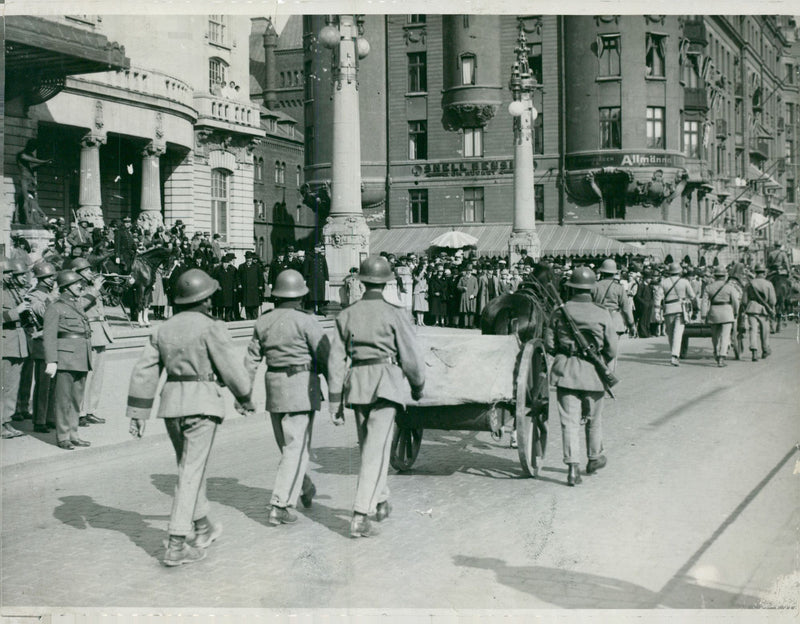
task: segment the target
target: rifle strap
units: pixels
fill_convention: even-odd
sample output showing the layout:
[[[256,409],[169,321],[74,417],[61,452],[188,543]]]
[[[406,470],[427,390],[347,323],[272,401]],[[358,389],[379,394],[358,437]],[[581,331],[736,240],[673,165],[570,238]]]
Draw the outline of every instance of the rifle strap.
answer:
[[[680,280],[682,278],[678,277],[675,282],[673,282],[671,286],[664,294],[664,301],[666,304],[666,299],[669,294],[675,287]]]
[[[761,294],[755,288],[751,282],[749,288],[757,302],[761,304],[771,315],[772,313],[772,309],[770,305],[764,300]]]
[[[726,285],[727,285],[728,281],[727,279],[723,284],[714,294],[709,297],[709,301],[710,303],[714,303],[715,296],[716,297],[722,290]]]

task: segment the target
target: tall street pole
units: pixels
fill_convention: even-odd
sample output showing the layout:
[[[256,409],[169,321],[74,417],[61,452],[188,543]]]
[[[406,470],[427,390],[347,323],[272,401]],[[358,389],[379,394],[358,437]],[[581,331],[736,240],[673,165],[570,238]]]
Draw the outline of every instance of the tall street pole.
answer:
[[[541,255],[540,242],[536,231],[533,142],[532,125],[538,114],[533,105],[533,92],[535,82],[531,74],[528,62],[528,48],[522,24],[520,26],[516,50],[517,58],[513,66],[509,87],[514,98],[509,107],[509,112],[514,118],[514,206],[512,231],[509,241],[509,262],[511,266],[520,260],[522,249],[527,250],[528,256],[538,261]]]

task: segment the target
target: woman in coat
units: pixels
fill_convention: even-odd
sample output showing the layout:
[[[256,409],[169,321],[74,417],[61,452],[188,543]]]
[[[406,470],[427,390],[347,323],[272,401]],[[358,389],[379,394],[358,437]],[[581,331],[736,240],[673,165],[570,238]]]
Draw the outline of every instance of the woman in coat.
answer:
[[[419,326],[425,326],[424,317],[425,313],[429,311],[428,298],[429,285],[425,269],[420,271],[414,276],[413,295],[413,310],[416,316],[416,324]]]

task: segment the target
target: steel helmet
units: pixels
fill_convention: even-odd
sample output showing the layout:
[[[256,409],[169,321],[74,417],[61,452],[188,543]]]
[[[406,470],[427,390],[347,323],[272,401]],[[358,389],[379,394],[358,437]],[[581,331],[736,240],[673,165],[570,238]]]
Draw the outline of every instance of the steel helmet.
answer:
[[[727,272],[724,266],[717,266],[714,270],[713,274],[715,278],[716,277],[723,277],[727,276]]]
[[[174,301],[177,304],[182,305],[200,302],[208,298],[221,287],[219,283],[205,272],[199,269],[190,269],[185,272],[178,278],[176,286],[176,295]]]
[[[759,263],[755,265],[754,270],[755,274],[762,273],[766,273],[766,269],[764,265],[760,263]]]
[[[673,262],[669,265],[668,270],[668,274],[671,275],[679,275],[682,273],[682,269],[681,265],[677,262]]]
[[[272,291],[272,296],[285,299],[289,299],[298,298],[304,296],[309,290],[302,275],[298,271],[291,269],[285,269],[279,273],[276,279],[275,285]]]
[[[388,283],[394,279],[394,274],[388,260],[382,256],[373,256],[367,258],[361,263],[358,276],[360,280],[365,283],[380,284]]]
[[[9,259],[4,262],[3,269],[3,273],[11,273],[14,275],[20,275],[26,273],[28,269],[20,260],[16,259]]]
[[[602,263],[598,270],[599,273],[605,273],[614,274],[618,271],[616,263],[613,259],[605,259]]]
[[[57,275],[57,282],[59,289],[63,290],[67,287],[77,282],[81,282],[82,279],[78,273],[70,269],[60,271]]]
[[[47,262],[40,262],[35,264],[33,268],[34,276],[38,279],[42,279],[48,277],[55,276],[56,272],[55,267],[51,264]]]
[[[589,267],[579,267],[573,270],[569,283],[567,281],[567,286],[573,289],[580,290],[592,290],[596,281],[595,274]]]
[[[87,268],[91,268],[90,264],[84,257],[78,257],[71,260],[66,266],[68,268],[77,272]]]

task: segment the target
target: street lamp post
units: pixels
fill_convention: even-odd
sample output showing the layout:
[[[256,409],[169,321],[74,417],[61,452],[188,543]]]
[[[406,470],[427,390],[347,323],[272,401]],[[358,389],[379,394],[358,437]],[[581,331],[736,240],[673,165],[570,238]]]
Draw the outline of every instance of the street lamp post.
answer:
[[[530,257],[538,261],[541,254],[540,242],[536,231],[533,142],[532,125],[538,114],[533,105],[533,93],[535,82],[531,74],[528,62],[528,48],[522,23],[520,26],[516,50],[517,57],[512,68],[512,73],[509,85],[513,98],[508,111],[514,118],[514,207],[512,232],[508,243],[510,264],[515,264],[521,257],[520,253],[524,248]]]
[[[340,302],[340,290],[351,267],[358,267],[361,259],[369,253],[369,230],[361,208],[361,156],[358,81],[357,76],[359,59],[365,58],[369,51],[369,44],[363,37],[363,17],[355,15],[329,16],[326,26],[320,31],[319,41],[333,51],[333,112],[331,180],[331,211],[323,230],[323,237],[330,278],[330,290],[328,298],[331,302]]]

